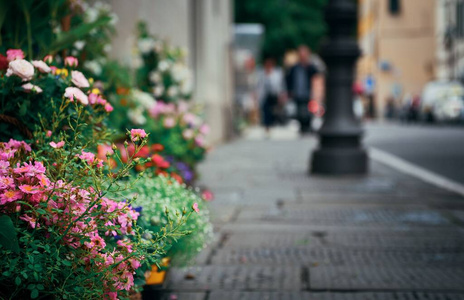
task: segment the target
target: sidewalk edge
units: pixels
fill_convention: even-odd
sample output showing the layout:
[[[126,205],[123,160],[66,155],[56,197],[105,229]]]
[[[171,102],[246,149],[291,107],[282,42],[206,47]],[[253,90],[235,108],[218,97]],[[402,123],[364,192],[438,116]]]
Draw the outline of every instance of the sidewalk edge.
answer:
[[[406,174],[407,174],[422,180],[423,181],[444,189],[454,192],[464,197],[464,185],[447,178],[441,175],[435,173],[413,164],[403,159],[379,149],[371,146],[368,150],[369,156],[370,158],[386,165]]]

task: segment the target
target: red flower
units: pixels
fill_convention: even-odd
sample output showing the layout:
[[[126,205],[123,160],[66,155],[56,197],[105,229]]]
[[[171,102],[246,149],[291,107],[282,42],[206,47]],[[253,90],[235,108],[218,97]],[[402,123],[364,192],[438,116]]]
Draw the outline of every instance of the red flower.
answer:
[[[173,172],[170,173],[172,174],[170,174],[172,178],[176,180],[178,183],[182,184],[183,182],[183,180],[181,176]]]
[[[151,150],[154,152],[159,152],[164,150],[164,146],[161,144],[154,144],[151,146]]]
[[[170,164],[169,162],[165,160],[162,156],[158,154],[154,154],[151,158],[155,165],[160,168],[165,168],[163,169],[169,168]]]
[[[9,63],[6,56],[5,56],[1,54],[0,55],[0,70],[4,70],[8,69],[8,65]]]

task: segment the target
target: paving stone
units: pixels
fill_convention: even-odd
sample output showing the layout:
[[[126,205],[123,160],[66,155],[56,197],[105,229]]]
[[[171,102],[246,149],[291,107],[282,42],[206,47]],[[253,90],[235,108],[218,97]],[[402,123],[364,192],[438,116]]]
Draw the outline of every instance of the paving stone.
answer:
[[[271,233],[262,232],[232,233],[225,236],[222,247],[232,249],[232,248],[247,247],[271,247],[276,248],[280,247],[297,246],[318,245],[322,245],[317,236],[312,232],[294,232],[292,233],[275,231]]]
[[[196,293],[180,292],[182,293],[176,292],[165,292],[161,298],[161,299],[156,298],[150,299],[145,299],[144,297],[144,300],[205,300],[208,298],[207,297],[206,293],[202,293],[194,292]]]
[[[167,288],[179,291],[199,291],[216,289],[229,290],[300,290],[302,286],[301,279],[302,271],[300,267],[284,266],[244,266],[237,265],[233,266],[207,266],[179,269],[173,268],[169,273],[168,283]]]
[[[322,266],[309,268],[309,288],[316,290],[395,290],[417,290],[426,291],[430,290],[443,291],[464,291],[464,268],[455,267],[451,268],[425,267],[416,268],[408,267],[363,267],[355,265],[351,265],[348,267],[336,267]]]
[[[237,220],[258,220],[272,222],[295,223],[300,223],[319,225],[333,224],[337,225],[362,226],[370,225],[383,226],[387,225],[399,227],[410,226],[448,226],[452,225],[449,219],[443,215],[440,211],[428,209],[417,209],[361,207],[351,208],[337,208],[331,207],[319,208],[315,207],[311,208],[300,207],[299,209],[288,209],[284,207],[282,210],[273,212],[265,211],[242,210]]]
[[[464,268],[464,252],[444,252],[406,251],[396,251],[353,249],[349,250],[345,249],[337,249],[314,247],[305,248],[299,247],[288,247],[268,248],[261,247],[257,248],[222,249],[215,252],[212,259],[212,264],[258,264],[267,265],[271,264],[276,265],[299,265],[318,266],[322,265],[339,266],[348,266],[352,265],[367,266],[378,266],[380,267],[391,266],[460,266]]]
[[[462,231],[446,230],[411,230],[399,232],[391,231],[377,232],[373,231],[359,232],[329,232],[323,236],[323,244],[329,247],[333,247],[365,249],[382,249],[386,250],[393,249],[420,249],[424,251],[445,251],[464,252],[464,236]]]
[[[464,294],[450,293],[422,293],[418,292],[412,293],[375,293],[367,292],[343,293],[335,293],[323,292],[319,293],[301,292],[248,292],[214,291],[210,293],[208,300],[464,300]]]

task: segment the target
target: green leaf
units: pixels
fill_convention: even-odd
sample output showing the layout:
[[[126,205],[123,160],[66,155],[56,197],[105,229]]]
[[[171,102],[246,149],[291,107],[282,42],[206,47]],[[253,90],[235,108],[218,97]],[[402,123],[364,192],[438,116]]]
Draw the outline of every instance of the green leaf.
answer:
[[[107,16],[104,16],[92,23],[86,23],[71,30],[67,32],[63,32],[60,38],[53,42],[50,46],[45,53],[54,53],[64,49],[68,47],[74,43],[74,42],[83,38],[94,29],[98,28],[106,24],[111,21],[111,17]]]
[[[63,265],[67,266],[71,266],[73,264],[67,260],[64,260],[62,261]]]
[[[20,285],[22,281],[20,277],[16,277],[15,280],[15,284],[19,286]]]
[[[39,293],[40,292],[36,289],[35,289],[33,290],[32,290],[31,294],[31,298],[34,299],[38,297]]]
[[[19,252],[19,246],[16,234],[16,231],[12,221],[10,217],[6,215],[1,215],[0,218],[0,245],[1,245],[5,248],[14,252],[17,253]]]

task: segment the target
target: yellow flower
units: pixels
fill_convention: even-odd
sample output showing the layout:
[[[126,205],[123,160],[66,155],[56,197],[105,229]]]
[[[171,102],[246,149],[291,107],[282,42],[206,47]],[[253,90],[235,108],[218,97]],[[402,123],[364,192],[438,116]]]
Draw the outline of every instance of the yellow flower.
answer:
[[[57,69],[55,72],[56,75],[62,75],[63,77],[67,77],[68,75],[69,74],[67,69],[63,68],[64,69]]]
[[[93,78],[89,78],[88,80],[90,84],[93,84],[94,80]]]
[[[100,90],[97,88],[93,88],[92,91],[93,94],[99,95],[100,94]],[[92,80],[93,81],[92,77],[91,79],[90,77],[89,82]]]

